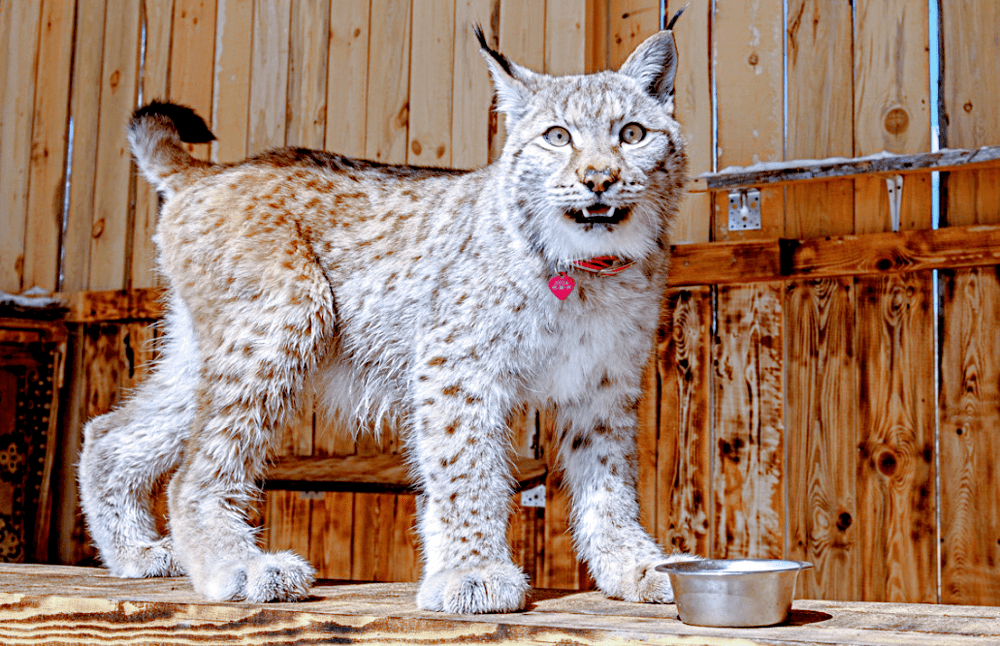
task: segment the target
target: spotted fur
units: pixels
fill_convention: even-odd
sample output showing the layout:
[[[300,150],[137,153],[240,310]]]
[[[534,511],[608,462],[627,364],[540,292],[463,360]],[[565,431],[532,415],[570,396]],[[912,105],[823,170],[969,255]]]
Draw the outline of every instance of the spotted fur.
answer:
[[[352,421],[395,415],[413,471],[424,492],[419,519],[424,568],[417,603],[424,609],[469,613],[512,611],[524,607],[527,585],[506,544],[512,486],[509,418],[525,404],[555,409],[559,457],[573,502],[572,527],[576,548],[603,593],[631,601],[670,602],[673,596],[667,577],[652,568],[667,559],[638,522],[634,464],[637,402],[666,284],[670,223],[677,210],[686,174],[684,144],[673,114],[674,44],[666,30],[643,42],[619,71],[551,78],[519,66],[483,44],[500,108],[507,116],[508,137],[499,160],[473,172],[383,165],[315,151],[281,148],[226,166],[195,160],[181,142],[211,138],[200,117],[180,106],[160,102],[138,110],[129,127],[130,145],[143,174],[165,198],[156,236],[158,262],[168,288],[165,342],[156,370],[125,405],[88,423],[79,476],[87,524],[106,564],[119,577],[187,574],[200,595],[219,600],[291,600],[306,597],[314,575],[309,563],[293,553],[263,553],[246,518],[279,430],[296,412],[302,394],[311,387],[334,414]],[[170,472],[168,537],[158,536],[149,509],[152,484]],[[571,261],[612,254],[635,263],[617,276],[600,276],[577,271]],[[564,302],[552,296],[546,284],[560,270],[572,275],[577,287]]]

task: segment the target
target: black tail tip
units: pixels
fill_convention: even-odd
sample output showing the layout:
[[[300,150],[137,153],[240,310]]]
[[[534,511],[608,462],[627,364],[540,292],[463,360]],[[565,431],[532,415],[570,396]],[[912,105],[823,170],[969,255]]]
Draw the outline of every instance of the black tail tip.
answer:
[[[134,112],[132,118],[133,125],[142,118],[148,116],[162,116],[168,118],[174,125],[181,140],[187,143],[207,143],[216,139],[203,119],[191,108],[165,101],[154,100]]]

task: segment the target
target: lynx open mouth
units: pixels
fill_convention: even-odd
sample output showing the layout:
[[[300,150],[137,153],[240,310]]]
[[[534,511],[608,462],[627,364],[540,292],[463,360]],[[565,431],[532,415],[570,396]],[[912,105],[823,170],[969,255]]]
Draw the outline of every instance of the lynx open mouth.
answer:
[[[572,210],[567,212],[567,216],[579,224],[606,224],[611,225],[620,223],[628,217],[628,209],[612,207],[601,203],[597,203],[579,210]]]

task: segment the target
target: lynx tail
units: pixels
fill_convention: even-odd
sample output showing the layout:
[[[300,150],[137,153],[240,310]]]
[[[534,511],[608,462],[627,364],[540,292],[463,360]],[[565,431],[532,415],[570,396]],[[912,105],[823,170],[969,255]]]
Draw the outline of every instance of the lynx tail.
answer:
[[[184,147],[182,143],[206,143],[215,139],[202,118],[188,107],[166,102],[154,101],[134,112],[128,128],[128,138],[131,150],[143,175],[164,197],[168,197],[184,184],[189,170],[208,166],[209,163],[193,158]]]

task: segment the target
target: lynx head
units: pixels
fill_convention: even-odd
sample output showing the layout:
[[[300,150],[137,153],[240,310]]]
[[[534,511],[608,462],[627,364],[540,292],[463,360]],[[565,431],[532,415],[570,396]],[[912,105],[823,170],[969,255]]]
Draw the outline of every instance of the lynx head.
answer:
[[[601,255],[616,255],[632,260],[642,259],[666,243],[667,230],[677,208],[686,176],[686,157],[678,123],[674,119],[673,85],[677,59],[672,31],[660,31],[639,46],[619,70],[579,76],[555,77],[530,71],[488,47],[481,32],[477,33],[494,82],[498,110],[506,115],[507,138],[499,162],[507,179],[503,188],[517,226],[530,245],[555,264]]]

